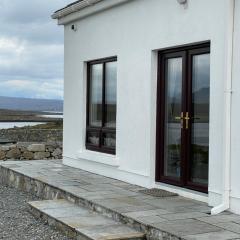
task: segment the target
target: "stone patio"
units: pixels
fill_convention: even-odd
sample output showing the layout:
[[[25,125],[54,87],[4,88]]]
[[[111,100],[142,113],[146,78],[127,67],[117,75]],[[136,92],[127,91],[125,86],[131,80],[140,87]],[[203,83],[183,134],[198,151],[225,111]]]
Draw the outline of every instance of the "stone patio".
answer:
[[[240,216],[227,212],[214,216],[209,215],[211,209],[204,203],[177,196],[175,197],[160,198],[147,195],[138,191],[144,189],[141,187],[87,172],[62,165],[60,160],[41,160],[37,161],[16,161],[0,162],[0,183],[18,188],[22,190],[34,193],[43,199],[64,199],[80,207],[83,207],[113,220],[117,223],[123,224],[145,234],[148,239],[169,239],[173,240],[178,239],[194,240],[211,239],[223,240],[228,239],[240,239]],[[66,212],[66,218],[70,214]],[[61,214],[61,218],[65,217]]]

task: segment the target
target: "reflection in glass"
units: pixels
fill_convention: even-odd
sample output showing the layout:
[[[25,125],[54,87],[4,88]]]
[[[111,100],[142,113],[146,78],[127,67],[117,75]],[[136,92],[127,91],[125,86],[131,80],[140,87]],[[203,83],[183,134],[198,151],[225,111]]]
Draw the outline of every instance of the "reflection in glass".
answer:
[[[97,132],[88,132],[87,135],[87,143],[91,144],[92,145],[98,146],[99,144],[99,137]]]
[[[103,65],[101,64],[96,64],[91,66],[91,70],[90,89],[90,107],[89,122],[91,126],[100,127],[102,126],[102,81],[103,69]]]
[[[192,179],[191,180],[196,183],[207,184],[208,182],[208,164],[209,142],[209,106],[210,72],[210,54],[194,55],[192,61],[192,107],[193,105],[192,114],[192,153],[191,157],[192,165],[191,174]]]
[[[111,148],[115,148],[116,144],[116,134],[114,133],[104,133],[103,136],[103,145],[106,147]]]
[[[116,126],[116,101],[117,93],[116,95],[117,85],[116,87],[117,81],[117,62],[108,62],[110,63],[106,63],[105,82],[106,87],[105,88],[105,125],[106,127],[115,128]]]
[[[165,164],[164,175],[167,176],[178,178],[180,177],[181,148],[181,121],[175,119],[181,115],[182,88],[182,58],[172,58],[167,60],[167,65],[166,71],[167,77],[165,83],[166,87],[165,116],[166,117],[165,122],[165,154],[164,158],[165,160]]]

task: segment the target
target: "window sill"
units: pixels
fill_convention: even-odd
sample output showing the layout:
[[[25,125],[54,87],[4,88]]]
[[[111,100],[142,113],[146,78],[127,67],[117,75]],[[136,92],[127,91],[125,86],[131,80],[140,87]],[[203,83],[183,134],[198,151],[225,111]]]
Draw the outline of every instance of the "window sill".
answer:
[[[98,152],[93,151],[89,150],[85,150],[81,151],[78,151],[77,153],[77,157],[84,160],[88,161],[95,162],[99,163],[116,167],[119,167],[119,163],[118,158],[114,155]]]

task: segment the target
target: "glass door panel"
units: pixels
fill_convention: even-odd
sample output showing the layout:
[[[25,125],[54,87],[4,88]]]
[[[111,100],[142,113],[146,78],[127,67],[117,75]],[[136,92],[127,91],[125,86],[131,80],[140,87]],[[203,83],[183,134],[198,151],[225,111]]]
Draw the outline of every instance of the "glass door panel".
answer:
[[[191,172],[191,182],[206,185],[208,184],[208,166],[209,144],[209,110],[210,76],[210,53],[205,53],[207,54],[192,55],[192,97],[191,130],[191,156],[190,160]]]
[[[105,127],[112,128],[116,128],[116,112],[117,92],[117,62],[108,62],[110,63],[106,63],[105,84],[105,110]]]
[[[208,191],[209,136],[209,106],[210,84],[210,45],[208,43],[199,45],[176,49],[170,49],[159,53],[159,71],[158,96],[157,129],[156,162],[156,180],[169,184],[180,186],[199,191],[204,192]]]
[[[180,178],[181,172],[180,168],[181,164],[181,128],[182,130],[180,115],[181,117],[182,107],[182,57],[178,57],[176,58],[172,58],[166,59],[166,70],[165,91],[166,95],[165,100],[165,128],[164,151],[164,175],[168,177]]]
[[[102,87],[103,69],[103,65],[101,64],[96,64],[91,66],[91,73],[90,90],[89,88],[90,96],[90,111],[89,118],[90,126],[97,127],[101,127],[102,125]]]

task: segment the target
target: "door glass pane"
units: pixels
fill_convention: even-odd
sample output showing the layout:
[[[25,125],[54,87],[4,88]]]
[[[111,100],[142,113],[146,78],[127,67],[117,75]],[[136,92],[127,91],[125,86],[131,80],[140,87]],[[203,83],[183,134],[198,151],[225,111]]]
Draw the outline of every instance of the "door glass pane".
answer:
[[[103,69],[103,65],[101,64],[96,64],[91,66],[91,70],[90,89],[90,105],[89,120],[90,126],[101,127],[102,125],[102,81]]]
[[[105,115],[106,113],[105,120],[105,125],[106,127],[115,128],[116,126],[116,102],[117,78],[117,62],[108,62],[110,63],[106,63],[105,82],[106,87],[105,90]]]
[[[192,61],[192,111],[192,141],[191,170],[192,182],[203,184],[208,184],[208,166],[209,144],[209,101],[210,79],[210,54],[194,55]]]
[[[172,58],[167,60],[166,78],[165,83],[166,88],[165,89],[166,93],[165,108],[165,143],[164,162],[165,160],[164,169],[164,175],[176,178],[180,177],[181,150],[181,122],[177,117],[181,116],[182,88],[182,58]]]

